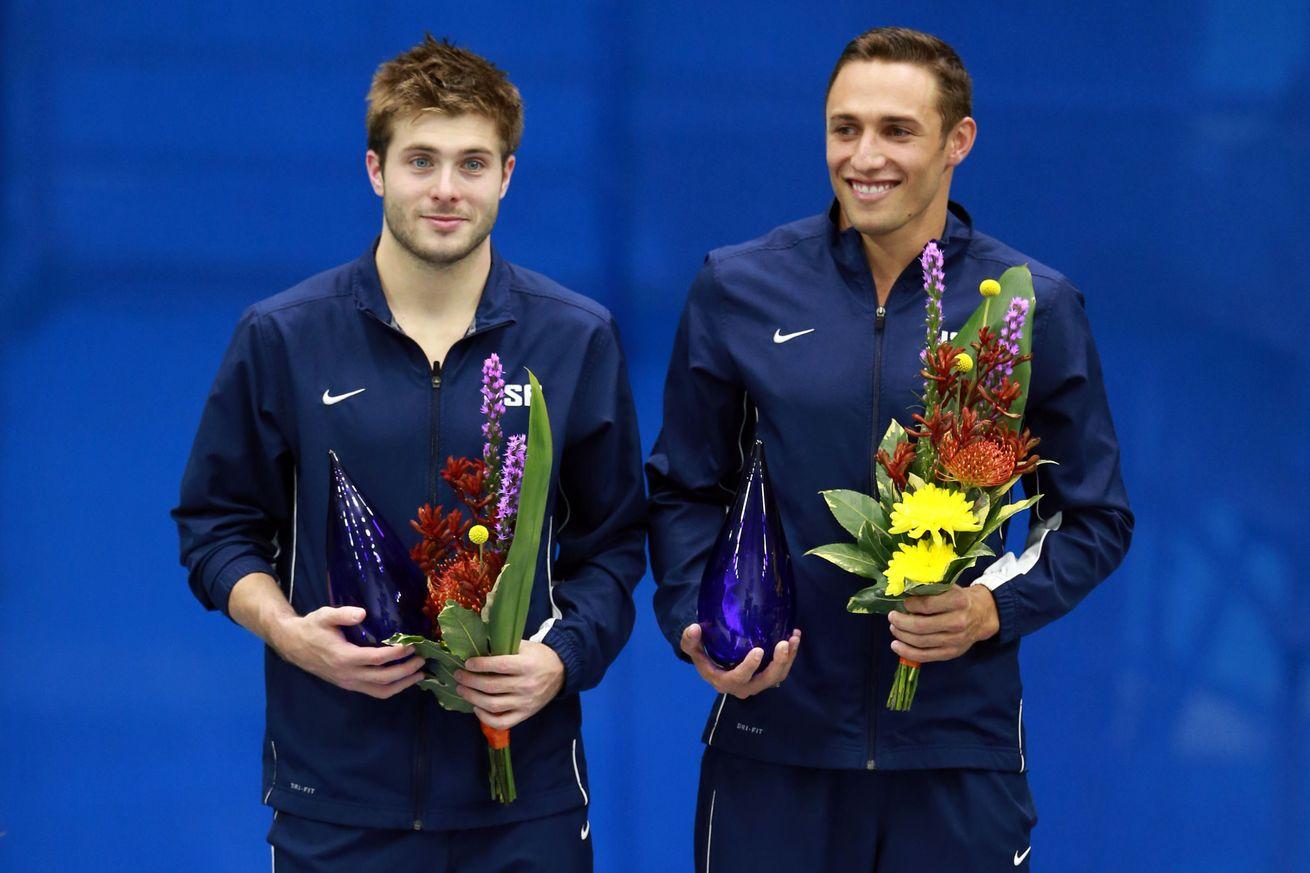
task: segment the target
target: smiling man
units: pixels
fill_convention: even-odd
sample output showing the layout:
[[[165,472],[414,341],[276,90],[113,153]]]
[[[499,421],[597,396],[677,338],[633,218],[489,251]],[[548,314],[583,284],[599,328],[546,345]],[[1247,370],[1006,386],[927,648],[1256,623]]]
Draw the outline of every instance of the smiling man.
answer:
[[[695,837],[696,869],[721,873],[811,870],[895,872],[1028,870],[1035,813],[1027,784],[1019,639],[1065,614],[1119,564],[1128,546],[1133,521],[1119,473],[1118,449],[1081,295],[1064,276],[975,229],[967,211],[948,199],[953,176],[975,143],[970,79],[955,51],[934,36],[900,28],[878,28],[856,38],[843,50],[830,79],[824,113],[827,165],[835,200],[826,213],[777,228],[759,239],[711,252],[689,293],[666,380],[664,424],[647,466],[651,495],[651,544],[659,621],[674,647],[718,693],[705,729]],[[804,551],[845,537],[818,492],[839,487],[873,493],[876,449],[892,418],[910,427],[920,391],[925,299],[918,257],[933,239],[945,255],[944,329],[957,331],[977,304],[979,282],[1025,262],[1032,269],[1037,300],[1027,425],[1042,440],[1041,456],[1059,461],[1023,488],[1043,493],[1024,554],[970,574],[951,593],[915,598],[891,617],[850,615],[845,602],[865,582]],[[699,582],[748,449],[757,437],[767,445],[778,507],[796,573],[798,634],[778,644],[772,663],[756,675],[764,653],[757,648],[738,669],[721,671],[703,653],[696,617]],[[910,711],[894,712],[884,708],[899,656],[922,662],[924,680]]]
[[[356,259],[251,307],[242,317],[208,399],[174,513],[191,589],[206,608],[222,610],[265,642],[266,714],[262,798],[276,812],[269,836],[275,871],[589,871],[592,855],[578,692],[596,685],[632,631],[632,590],[644,571],[644,506],[639,439],[622,350],[612,318],[603,307],[501,257],[489,238],[515,169],[523,118],[520,94],[502,71],[474,53],[431,38],[379,67],[368,96],[366,168],[383,213],[380,236]],[[362,608],[328,606],[325,562],[329,450],[335,451],[379,513],[401,532],[424,503],[456,505],[452,492],[437,474],[447,456],[482,457],[482,363],[495,352],[505,368],[505,433],[527,432],[527,368],[537,375],[550,404],[555,454],[543,543],[526,626],[535,631],[516,655],[474,659],[455,678],[478,718],[442,710],[433,696],[414,687],[424,662],[411,649],[354,647],[340,629],[364,620]],[[513,731],[517,801],[502,806],[489,798],[486,742],[476,722]]]

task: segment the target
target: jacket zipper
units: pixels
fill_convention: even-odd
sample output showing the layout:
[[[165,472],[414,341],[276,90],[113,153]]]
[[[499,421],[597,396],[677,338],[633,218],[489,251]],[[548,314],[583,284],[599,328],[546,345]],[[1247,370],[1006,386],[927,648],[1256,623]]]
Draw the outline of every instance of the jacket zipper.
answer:
[[[870,493],[877,495],[876,454],[881,437],[878,432],[882,361],[887,309],[884,305],[879,305],[876,310],[875,329],[876,341],[873,377],[874,381],[873,410],[873,444],[870,451]],[[873,639],[873,659],[870,678],[868,683],[869,701],[868,754],[865,765],[867,770],[876,770],[875,745],[878,714],[877,697],[877,678],[881,655],[876,622],[870,622],[870,629]]]
[[[413,807],[412,830],[421,831],[423,827],[422,815],[423,799],[426,793],[426,780],[428,749],[428,734],[426,728],[428,704],[427,694],[418,699],[418,732],[414,762],[412,803]],[[430,468],[429,487],[429,504],[435,506],[437,499],[437,481],[439,465],[437,459],[440,416],[441,362],[433,361],[430,376],[432,391],[429,462]]]
[[[418,697],[418,722],[412,776],[412,829],[420,832],[423,828],[422,811],[423,799],[426,793],[426,773],[428,753],[427,714],[427,694]],[[436,505],[439,465],[437,461],[440,402],[440,391],[442,383],[442,368],[440,362],[433,362],[429,380],[432,390],[431,424],[429,446],[430,471],[429,482],[429,503]],[[475,328],[452,344],[451,349],[468,338],[511,323],[509,319]],[[393,324],[385,322],[370,310],[368,315],[413,344],[426,357],[418,343]]]

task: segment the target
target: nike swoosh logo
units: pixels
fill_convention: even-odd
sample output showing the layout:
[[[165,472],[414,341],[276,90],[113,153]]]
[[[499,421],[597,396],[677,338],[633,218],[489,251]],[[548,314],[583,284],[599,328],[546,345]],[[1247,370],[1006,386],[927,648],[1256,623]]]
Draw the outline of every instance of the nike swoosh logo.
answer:
[[[325,389],[322,397],[322,401],[324,405],[330,406],[361,393],[367,389],[361,388],[344,394],[333,396],[330,393],[330,389]]]
[[[589,819],[588,819],[581,830],[580,835],[580,839],[585,841],[588,838],[590,830],[590,823]]]
[[[1031,851],[1031,845],[1028,848],[1024,850],[1022,854],[1016,851],[1013,860],[1013,866],[1019,867],[1028,856]]]
[[[781,344],[803,335],[813,332],[816,329],[809,329],[783,335],[780,329],[776,330],[772,340],[776,344]]]

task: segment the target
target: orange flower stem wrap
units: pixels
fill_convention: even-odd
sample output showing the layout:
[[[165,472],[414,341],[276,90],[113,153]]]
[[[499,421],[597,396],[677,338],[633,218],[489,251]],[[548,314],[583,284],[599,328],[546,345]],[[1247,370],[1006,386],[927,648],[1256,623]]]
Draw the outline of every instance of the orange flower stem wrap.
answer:
[[[509,747],[509,730],[493,728],[483,723],[479,722],[483,734],[486,738],[490,748],[496,750],[505,749]]]
[[[900,656],[886,706],[891,711],[908,711],[911,706],[917,687],[921,663]]]

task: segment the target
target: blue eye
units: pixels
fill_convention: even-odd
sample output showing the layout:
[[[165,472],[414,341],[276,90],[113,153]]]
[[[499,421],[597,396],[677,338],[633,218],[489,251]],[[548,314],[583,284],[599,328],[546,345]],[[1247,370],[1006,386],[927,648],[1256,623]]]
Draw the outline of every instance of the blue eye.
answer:
[[[465,162],[465,168],[472,172],[478,172],[485,168],[484,162],[480,159],[470,159]]]
[[[414,168],[422,170],[431,168],[432,166],[430,159],[420,156],[412,159],[410,163]]]

